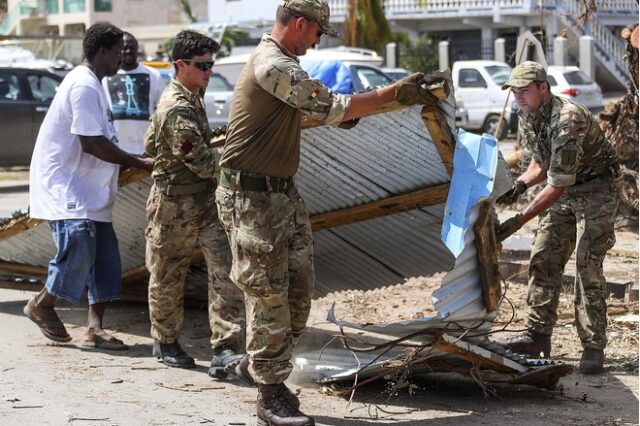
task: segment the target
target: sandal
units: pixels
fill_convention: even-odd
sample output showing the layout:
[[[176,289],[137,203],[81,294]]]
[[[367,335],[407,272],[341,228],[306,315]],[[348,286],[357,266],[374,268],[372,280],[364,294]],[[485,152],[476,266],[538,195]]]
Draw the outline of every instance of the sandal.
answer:
[[[53,341],[63,343],[71,341],[72,337],[68,333],[64,325],[53,308],[38,308],[34,297],[24,306],[23,311],[24,315],[37,325],[44,336]],[[51,319],[45,319],[37,314],[37,309],[43,309],[50,310],[52,314]],[[35,304],[35,308],[31,307]]]
[[[117,351],[128,350],[129,348],[124,342],[112,336],[105,333],[103,334],[95,334],[91,333],[91,334],[85,336],[84,340],[78,345],[83,348],[99,349]]]

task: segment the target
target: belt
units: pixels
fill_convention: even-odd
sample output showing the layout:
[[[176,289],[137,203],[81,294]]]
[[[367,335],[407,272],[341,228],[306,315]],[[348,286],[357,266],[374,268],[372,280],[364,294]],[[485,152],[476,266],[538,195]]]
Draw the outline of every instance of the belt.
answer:
[[[163,194],[171,196],[176,195],[188,195],[200,193],[205,191],[211,188],[215,188],[216,184],[216,180],[214,178],[213,180],[194,183],[192,184],[167,184],[166,182],[158,181],[154,182],[155,186],[159,188]]]
[[[264,192],[284,192],[293,186],[293,177],[284,178],[243,174],[242,172],[225,168],[221,168],[219,179],[220,185],[233,190],[238,189],[238,190]]]

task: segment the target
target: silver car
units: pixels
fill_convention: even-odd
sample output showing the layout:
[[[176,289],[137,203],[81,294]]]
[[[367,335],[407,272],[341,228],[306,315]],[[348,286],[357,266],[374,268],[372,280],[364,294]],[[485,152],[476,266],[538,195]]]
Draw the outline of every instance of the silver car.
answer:
[[[214,72],[210,77],[208,86],[205,93],[204,99],[209,125],[214,130],[219,127],[226,125],[228,121],[230,105],[233,92],[233,86],[220,74]]]

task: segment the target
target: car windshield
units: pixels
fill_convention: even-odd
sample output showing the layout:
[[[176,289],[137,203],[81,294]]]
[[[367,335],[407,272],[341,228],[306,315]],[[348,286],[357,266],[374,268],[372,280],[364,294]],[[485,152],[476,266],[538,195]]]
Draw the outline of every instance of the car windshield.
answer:
[[[384,74],[374,69],[370,68],[359,67],[357,70],[357,75],[362,84],[364,90],[368,90],[374,88],[388,85],[392,83],[392,80]]]
[[[591,79],[583,72],[579,70],[564,72],[564,77],[568,84],[573,85],[586,85],[592,83]]]
[[[507,81],[509,77],[511,72],[511,68],[507,66],[493,65],[491,66],[486,66],[485,69],[489,74],[496,85],[502,85]]]
[[[225,91],[233,91],[233,87],[226,79],[226,78],[219,74],[214,74],[211,75],[207,89],[207,91],[218,91],[216,92]]]

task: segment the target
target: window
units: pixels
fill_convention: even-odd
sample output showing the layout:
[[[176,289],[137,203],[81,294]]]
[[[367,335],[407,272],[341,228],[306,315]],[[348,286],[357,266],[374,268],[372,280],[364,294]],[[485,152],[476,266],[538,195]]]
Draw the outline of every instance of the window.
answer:
[[[45,102],[50,102],[55,95],[60,83],[56,80],[45,75],[37,74],[28,74],[27,77],[32,94],[34,100]]]
[[[462,88],[483,88],[487,87],[486,83],[484,79],[478,71],[474,69],[461,69],[459,73],[459,86]]]
[[[64,13],[71,13],[84,12],[85,10],[85,0],[64,0],[64,5],[63,7]]]
[[[207,91],[223,92],[226,91],[233,91],[233,87],[222,75],[214,73],[212,74],[208,84]]]
[[[549,75],[548,74],[547,79],[551,87],[556,86],[558,85],[556,80],[553,76]]]
[[[0,101],[5,100],[21,100],[25,98],[24,93],[20,89],[18,77],[16,74],[4,73],[0,73]]]
[[[368,90],[379,87],[388,85],[392,83],[392,82],[387,76],[380,72],[375,69],[366,67],[357,67],[357,76],[361,83],[364,90]]]
[[[45,3],[45,8],[48,14],[56,14],[60,11],[59,10],[58,0],[46,0]]]
[[[509,78],[511,72],[511,68],[503,66],[499,66],[486,66],[485,68],[496,85],[500,86],[505,83]]]
[[[111,12],[112,10],[112,1],[110,0],[94,0],[94,10],[97,12]]]
[[[593,83],[588,76],[584,72],[577,70],[578,71],[565,72],[564,77],[568,84],[573,85],[585,85]]]

